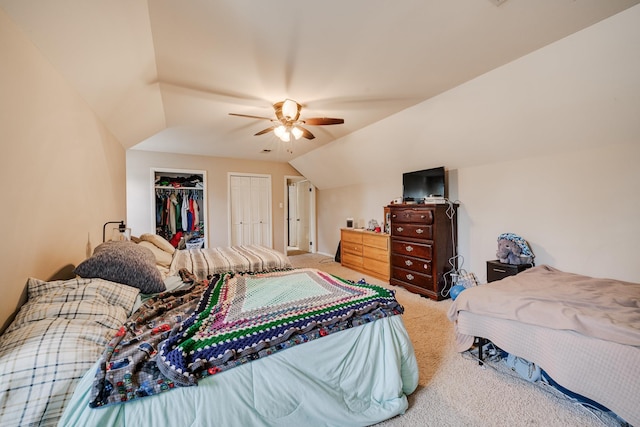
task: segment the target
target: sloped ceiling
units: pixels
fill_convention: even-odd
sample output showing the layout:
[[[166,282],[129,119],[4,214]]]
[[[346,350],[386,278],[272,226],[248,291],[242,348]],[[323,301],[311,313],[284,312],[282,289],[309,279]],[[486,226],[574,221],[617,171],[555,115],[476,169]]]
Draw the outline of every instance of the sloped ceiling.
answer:
[[[85,100],[126,148],[167,152],[276,161],[288,161],[436,95],[630,7],[640,0],[406,0],[391,2],[385,0],[267,1],[239,0],[50,0],[0,0],[0,5]],[[260,136],[252,135],[270,125],[269,121],[229,116],[230,112],[273,118],[273,103],[287,98],[295,99],[303,105],[302,117],[344,117],[344,125],[309,127],[317,138],[284,144],[271,133]]]

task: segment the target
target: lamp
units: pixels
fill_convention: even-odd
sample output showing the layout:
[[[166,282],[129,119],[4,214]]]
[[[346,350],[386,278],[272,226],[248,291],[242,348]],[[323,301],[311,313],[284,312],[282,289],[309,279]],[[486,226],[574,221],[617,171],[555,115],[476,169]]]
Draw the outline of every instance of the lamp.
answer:
[[[131,229],[126,227],[124,221],[108,221],[103,226],[103,242],[105,242],[105,232],[107,224],[118,224],[118,229],[114,228],[113,231],[111,240],[123,241],[124,240],[130,240],[131,233]]]

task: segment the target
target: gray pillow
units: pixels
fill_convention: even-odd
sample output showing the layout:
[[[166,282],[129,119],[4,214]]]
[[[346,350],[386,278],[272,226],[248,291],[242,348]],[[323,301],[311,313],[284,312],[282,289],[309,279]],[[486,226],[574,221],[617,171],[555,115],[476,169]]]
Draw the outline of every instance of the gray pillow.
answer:
[[[81,263],[75,268],[74,273],[83,278],[99,278],[138,288],[144,294],[164,292],[166,288],[159,270],[156,266],[156,260],[154,254],[147,248],[128,241],[109,241],[96,247],[92,256]]]

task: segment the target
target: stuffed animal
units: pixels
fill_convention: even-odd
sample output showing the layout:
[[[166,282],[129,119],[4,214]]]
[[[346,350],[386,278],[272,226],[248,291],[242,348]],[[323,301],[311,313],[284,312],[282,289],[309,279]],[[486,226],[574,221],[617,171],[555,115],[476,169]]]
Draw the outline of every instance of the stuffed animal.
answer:
[[[533,263],[534,256],[525,240],[521,237],[512,233],[503,233],[498,238],[498,248],[496,255],[501,263],[519,265]]]

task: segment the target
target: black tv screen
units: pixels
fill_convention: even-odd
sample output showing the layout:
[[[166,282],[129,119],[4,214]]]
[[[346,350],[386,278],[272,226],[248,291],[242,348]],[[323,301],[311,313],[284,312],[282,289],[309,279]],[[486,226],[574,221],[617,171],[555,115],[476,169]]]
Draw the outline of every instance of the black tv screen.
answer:
[[[444,167],[440,167],[418,171],[403,173],[403,197],[404,201],[414,201],[420,203],[427,197],[447,197],[446,190],[445,175],[445,171]]]

